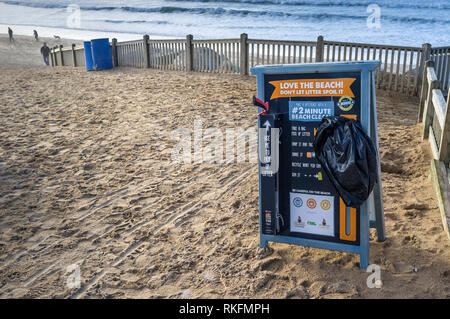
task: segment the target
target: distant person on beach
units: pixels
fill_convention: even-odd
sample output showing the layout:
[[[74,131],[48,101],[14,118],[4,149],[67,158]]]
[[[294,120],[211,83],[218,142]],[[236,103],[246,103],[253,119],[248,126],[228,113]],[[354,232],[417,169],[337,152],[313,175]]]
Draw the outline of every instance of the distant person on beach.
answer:
[[[43,56],[44,61],[47,66],[49,65],[49,59],[50,49],[47,45],[45,41],[43,45],[40,50],[40,51]]]
[[[9,40],[10,42],[14,42],[13,33],[12,29],[9,27],[8,26],[8,30]]]
[[[39,41],[38,36],[38,34],[36,30],[33,30],[34,37],[36,41]]]

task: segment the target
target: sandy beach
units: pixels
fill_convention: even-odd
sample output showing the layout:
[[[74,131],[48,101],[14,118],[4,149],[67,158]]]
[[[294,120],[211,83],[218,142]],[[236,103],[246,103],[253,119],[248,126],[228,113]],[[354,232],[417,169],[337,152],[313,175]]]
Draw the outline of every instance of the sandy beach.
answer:
[[[272,243],[267,251],[259,250],[258,199],[258,169],[255,163],[176,164],[170,158],[177,141],[171,138],[171,132],[179,127],[193,130],[195,120],[202,120],[204,127],[256,129],[257,118],[250,99],[256,91],[256,78],[236,75],[192,73],[124,68],[98,72],[86,72],[83,68],[63,67],[45,67],[34,39],[17,36],[15,47],[10,45],[6,36],[1,34],[0,39],[0,276],[0,298],[450,298],[450,243],[443,230],[438,204],[429,178],[430,154],[428,142],[421,140],[421,126],[416,124],[418,99],[377,91],[378,114],[384,202],[387,240],[379,244],[372,229],[370,262],[381,266],[382,289],[367,288],[366,280],[369,274],[359,268],[359,255]],[[79,265],[81,287],[68,288],[68,265]]]

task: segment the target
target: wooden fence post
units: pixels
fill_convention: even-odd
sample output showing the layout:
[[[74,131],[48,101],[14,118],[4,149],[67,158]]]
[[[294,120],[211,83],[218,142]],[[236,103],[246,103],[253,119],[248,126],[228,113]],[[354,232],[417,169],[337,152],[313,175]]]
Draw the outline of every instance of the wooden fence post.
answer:
[[[58,62],[57,56],[59,51],[57,51],[58,47],[59,46],[55,46],[54,48],[55,58],[55,62],[56,66],[60,66],[60,64]]]
[[[194,37],[190,34],[186,36],[186,71],[188,72],[193,71],[194,67],[194,52],[192,42],[193,38]]]
[[[145,54],[145,58],[146,68],[150,68],[150,57],[149,44],[148,39],[149,41],[149,35],[144,35],[143,38],[143,42]]]
[[[424,74],[425,64],[430,58],[431,54],[431,45],[428,43],[426,43],[422,45],[422,57],[421,57],[417,82],[416,92],[419,92],[421,88],[422,84],[425,79],[420,76]]]
[[[433,90],[439,88],[439,82],[436,78],[430,80],[432,81],[428,83],[428,87],[426,100],[423,112],[423,139],[425,139],[429,137],[429,127],[431,124],[433,118],[434,112],[433,102],[432,100],[433,94]],[[424,81],[428,81],[428,75],[426,72],[424,76]],[[432,65],[431,67],[435,66],[434,65],[434,61]]]
[[[52,47],[50,50],[50,54],[51,66],[53,67],[55,66],[54,59],[54,50]]]
[[[113,61],[113,67],[118,67],[118,63],[117,46],[117,39],[115,38],[113,38],[111,42],[111,46]]]
[[[315,62],[323,62],[323,58],[324,46],[323,36],[319,35],[317,39],[316,52],[316,57]]]
[[[73,67],[76,67],[77,65],[75,50],[75,44],[72,44],[72,57]]]
[[[427,78],[427,68],[430,67],[434,67],[434,62],[430,60],[425,61],[425,66],[423,69],[421,76],[423,80],[422,81],[420,99],[419,103],[418,118],[418,123],[422,122],[424,106],[427,100],[428,86],[429,84]]]
[[[61,62],[61,66],[64,66],[64,61],[63,52],[62,48],[63,50],[63,45],[59,45],[60,55]]]
[[[242,33],[240,37],[240,74],[243,75],[248,75],[248,48],[248,44],[247,39],[248,41],[248,36],[246,33]]]

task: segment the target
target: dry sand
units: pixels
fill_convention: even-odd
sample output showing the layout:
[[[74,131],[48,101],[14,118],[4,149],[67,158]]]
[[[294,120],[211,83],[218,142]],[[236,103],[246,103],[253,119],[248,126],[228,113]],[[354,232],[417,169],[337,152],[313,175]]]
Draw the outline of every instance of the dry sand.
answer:
[[[235,75],[219,75],[120,68],[101,72],[87,72],[81,68],[42,68],[8,67],[0,70],[0,297],[157,298],[235,298],[450,298],[450,244],[444,232],[436,199],[429,178],[430,157],[428,144],[420,139],[420,126],[415,124],[418,99],[390,95],[382,91],[377,91],[387,239],[384,243],[377,243],[372,229],[370,262],[380,265],[383,287],[370,289],[366,284],[368,273],[358,267],[359,257],[351,254],[272,243],[268,251],[260,250],[258,236],[258,171],[255,163],[225,164],[174,164],[169,156],[176,141],[170,138],[171,129],[183,127],[192,130],[195,119],[202,119],[205,127],[256,127],[255,108],[249,103],[256,89],[255,78]],[[79,264],[82,283],[80,289],[67,287],[67,266]]]

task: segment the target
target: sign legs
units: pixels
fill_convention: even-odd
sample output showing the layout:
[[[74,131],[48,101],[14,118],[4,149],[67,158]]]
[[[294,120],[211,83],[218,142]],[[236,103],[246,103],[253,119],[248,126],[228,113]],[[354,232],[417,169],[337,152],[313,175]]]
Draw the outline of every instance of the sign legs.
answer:
[[[361,206],[360,213],[360,268],[365,269],[368,267],[369,263],[369,236],[370,230],[369,226],[368,205],[368,200]]]

